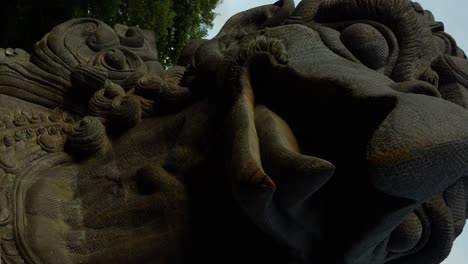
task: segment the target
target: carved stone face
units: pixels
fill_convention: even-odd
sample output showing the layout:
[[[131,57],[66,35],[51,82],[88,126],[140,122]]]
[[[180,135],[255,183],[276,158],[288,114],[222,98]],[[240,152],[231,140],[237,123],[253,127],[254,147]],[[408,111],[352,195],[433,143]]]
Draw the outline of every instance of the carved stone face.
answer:
[[[257,135],[260,158],[251,150],[242,149],[241,144],[256,145],[240,136],[232,140],[232,148],[243,156],[235,161],[240,170],[237,176],[242,185],[236,193],[245,209],[265,231],[293,248],[301,248],[311,260],[322,261],[327,258],[342,262],[342,254],[332,257],[315,253],[305,241],[315,245],[332,241],[323,248],[333,247],[339,239],[346,263],[380,263],[395,260],[399,263],[439,263],[449,254],[453,237],[460,234],[467,216],[465,195],[454,196],[468,191],[466,150],[468,134],[466,105],[467,73],[462,73],[468,63],[463,53],[427,12],[417,4],[406,1],[353,1],[347,5],[340,1],[303,1],[293,14],[300,18],[287,20],[282,26],[263,28],[261,10],[245,12],[231,19],[242,21],[248,14],[255,25],[222,31],[213,39],[201,45],[194,55],[194,67],[201,76],[217,76],[219,93],[231,96],[233,120],[239,122],[229,128]],[[321,158],[305,174],[315,180],[281,178],[299,174],[296,162],[283,162],[300,148],[301,154]],[[309,191],[298,197],[294,204],[281,202],[310,180]],[[278,143],[271,139],[274,130],[274,119],[283,119],[291,129],[277,128]],[[253,194],[242,190],[244,185],[262,185],[266,189]],[[253,166],[259,183],[243,183],[256,181],[246,177],[244,170]],[[284,139],[294,137],[298,148],[282,146]],[[316,230],[325,228],[328,239],[315,234]],[[308,224],[311,219],[320,219],[324,226]],[[296,234],[307,230],[315,235]],[[287,220],[309,228],[296,227]],[[315,215],[306,217],[310,211],[319,212]],[[322,187],[318,194],[311,191]],[[275,114],[265,112],[265,106]],[[271,194],[266,199],[264,192]]]
[[[234,252],[242,251],[261,263],[285,263],[294,259],[299,263],[439,263],[449,254],[453,239],[461,233],[467,214],[468,173],[467,74],[468,63],[463,53],[426,10],[406,0],[378,1],[335,1],[302,1],[296,9],[292,1],[282,1],[241,13],[230,19],[215,39],[191,43],[183,53],[178,65],[165,71],[157,60],[153,37],[137,28],[117,26],[113,29],[96,20],[85,19],[73,20],[57,27],[38,44],[32,56],[11,49],[0,58],[0,88],[3,144],[0,150],[0,223],[2,261],[9,263],[137,263],[175,263],[188,251],[185,261],[216,261],[231,256],[226,263],[242,263],[246,260]],[[235,243],[233,237],[244,239],[244,243]]]

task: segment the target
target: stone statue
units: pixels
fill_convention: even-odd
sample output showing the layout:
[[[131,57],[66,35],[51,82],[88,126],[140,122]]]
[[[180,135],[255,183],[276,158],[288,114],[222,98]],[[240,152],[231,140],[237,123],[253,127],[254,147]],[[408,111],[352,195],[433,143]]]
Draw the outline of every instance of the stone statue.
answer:
[[[272,4],[255,8],[232,16],[213,40],[193,40],[184,50],[176,66],[166,69],[159,63],[153,32],[122,25],[109,26],[95,19],[84,18],[71,20],[56,27],[34,46],[30,54],[20,49],[0,49],[0,263],[12,264],[23,263],[65,264],[75,263],[249,263],[439,264],[449,255],[454,240],[462,231],[468,215],[468,59],[441,23],[417,3],[406,0],[304,0],[295,7],[293,0],[282,0]]]

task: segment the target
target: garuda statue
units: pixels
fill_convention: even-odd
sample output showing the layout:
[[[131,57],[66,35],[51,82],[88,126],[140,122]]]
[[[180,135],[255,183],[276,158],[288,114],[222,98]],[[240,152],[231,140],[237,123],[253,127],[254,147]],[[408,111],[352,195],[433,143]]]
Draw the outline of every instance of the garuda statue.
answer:
[[[60,264],[77,263],[252,263],[439,264],[448,256],[455,238],[462,232],[468,213],[468,59],[441,23],[417,3],[405,0],[304,0],[296,6],[292,0],[282,0],[270,5],[261,6],[232,16],[213,40],[193,40],[183,51],[176,65],[166,70],[159,62],[153,32],[122,25],[111,27],[96,19],[84,18],[71,20],[56,27],[34,46],[30,54],[20,49],[0,49],[0,261],[7,264],[30,263]]]

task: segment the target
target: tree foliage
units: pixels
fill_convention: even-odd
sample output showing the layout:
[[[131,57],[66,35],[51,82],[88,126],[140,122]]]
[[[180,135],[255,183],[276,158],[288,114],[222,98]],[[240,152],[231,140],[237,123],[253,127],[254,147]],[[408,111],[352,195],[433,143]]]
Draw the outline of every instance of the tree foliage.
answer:
[[[5,0],[0,15],[2,38],[0,42],[0,47],[15,47],[30,49],[34,42],[58,24],[74,17],[92,17],[97,18],[111,25],[118,23],[129,25],[138,25],[142,28],[154,30],[157,38],[157,45],[161,61],[166,65],[172,64],[178,56],[182,48],[192,39],[202,38],[207,35],[208,30],[212,27],[215,16],[214,9],[223,0],[45,0],[41,1],[33,0]]]

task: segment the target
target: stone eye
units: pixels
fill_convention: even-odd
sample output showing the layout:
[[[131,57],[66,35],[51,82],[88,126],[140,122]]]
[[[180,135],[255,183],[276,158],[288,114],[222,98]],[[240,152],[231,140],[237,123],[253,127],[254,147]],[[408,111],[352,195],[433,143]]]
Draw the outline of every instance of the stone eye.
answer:
[[[365,65],[370,68],[376,70],[385,66],[389,57],[390,49],[387,41],[383,35],[375,28],[367,24],[359,23],[351,25],[344,29],[341,34],[341,40],[346,47]]]

